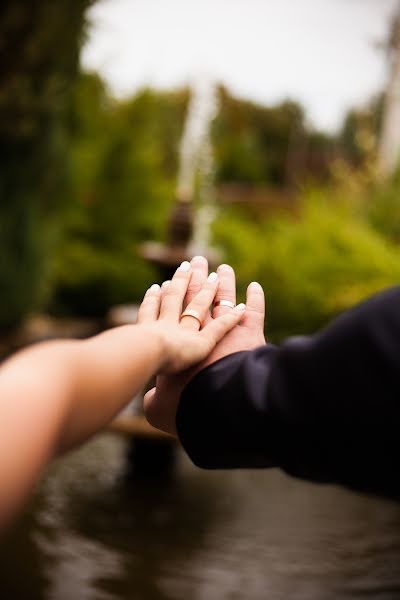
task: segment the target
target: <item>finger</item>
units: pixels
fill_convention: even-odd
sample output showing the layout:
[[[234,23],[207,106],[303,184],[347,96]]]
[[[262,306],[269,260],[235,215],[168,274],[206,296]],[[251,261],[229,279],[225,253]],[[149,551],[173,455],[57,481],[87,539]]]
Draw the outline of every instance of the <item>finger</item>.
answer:
[[[192,273],[185,299],[184,303],[186,307],[191,302],[195,296],[200,290],[207,279],[208,273],[208,262],[206,258],[201,256],[196,256],[192,258],[191,263]]]
[[[139,308],[137,320],[138,324],[155,321],[158,319],[159,315],[160,303],[161,299],[160,286],[157,284],[153,284],[147,291],[141,304]]]
[[[179,398],[181,389],[184,384],[172,385],[168,384],[166,389],[160,391],[157,382],[157,387],[152,389],[147,392],[144,398],[144,410],[147,421],[153,426],[171,435],[176,436],[176,426],[175,422],[177,405]]]
[[[217,318],[209,322],[199,334],[206,338],[209,345],[209,351],[211,351],[220,340],[234,327],[240,322],[243,317],[246,308],[246,304],[239,304],[228,312]]]
[[[252,329],[256,329],[264,332],[265,307],[265,298],[262,286],[256,282],[251,282],[247,289],[246,302],[246,310],[242,321],[242,325]]]
[[[152,410],[156,401],[156,386],[147,391],[143,398],[143,408],[145,416],[149,424],[156,427],[158,425],[155,421],[154,414],[155,410]]]
[[[152,401],[155,395],[156,391],[156,387],[154,387],[149,390],[146,393],[143,398],[145,409]]]
[[[167,288],[171,282],[170,280],[167,280],[163,282],[161,286],[161,295],[163,295],[166,291]]]
[[[191,275],[191,264],[185,260],[176,271],[170,283],[163,289],[163,293],[161,299],[160,313],[159,314],[160,318],[173,322],[178,322],[182,311],[183,300],[186,294]]]
[[[230,265],[223,264],[218,267],[219,285],[214,302],[214,307],[212,313],[213,317],[216,318],[231,311],[232,307],[220,305],[215,307],[215,303],[226,301],[232,303],[234,307],[236,304],[236,284],[234,271]]]
[[[210,274],[200,290],[186,308],[181,318],[181,325],[186,328],[198,331],[209,313],[209,309],[215,297],[218,287],[218,276],[215,272]],[[193,315],[184,316],[186,312],[193,312]]]

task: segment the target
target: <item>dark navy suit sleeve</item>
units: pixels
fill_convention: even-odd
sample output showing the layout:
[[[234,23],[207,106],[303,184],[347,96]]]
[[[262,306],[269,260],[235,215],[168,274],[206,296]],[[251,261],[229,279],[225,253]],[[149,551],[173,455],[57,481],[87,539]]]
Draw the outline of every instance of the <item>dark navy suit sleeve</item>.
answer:
[[[206,468],[265,467],[276,466],[295,476],[315,481],[337,483],[357,489],[400,498],[400,286],[381,293],[343,314],[316,336],[289,339],[280,346],[266,345],[255,350],[232,354],[201,371],[185,388],[178,407],[177,428],[180,441],[196,465]]]

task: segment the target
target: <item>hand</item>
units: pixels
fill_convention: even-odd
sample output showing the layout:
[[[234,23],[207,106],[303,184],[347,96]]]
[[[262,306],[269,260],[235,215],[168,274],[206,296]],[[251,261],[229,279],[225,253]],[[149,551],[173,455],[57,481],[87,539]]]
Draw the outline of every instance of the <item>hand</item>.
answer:
[[[231,309],[219,318],[215,319],[208,318],[210,306],[214,299],[218,289],[218,277],[215,272],[204,278],[196,284],[196,293],[193,286],[190,301],[187,305],[185,311],[192,311],[195,316],[187,315],[182,315],[182,307],[193,272],[190,263],[185,261],[177,270],[171,282],[164,282],[162,290],[156,283],[147,291],[138,313],[138,326],[143,327],[160,342],[159,346],[160,362],[159,373],[170,374],[180,372],[205,359],[227,332],[239,322],[245,309],[244,305]],[[169,414],[163,414],[164,429],[168,430],[175,425],[169,425]],[[158,409],[159,417],[162,411]]]
[[[145,415],[151,424],[169,433],[176,434],[175,418],[180,396],[184,387],[195,374],[210,364],[234,352],[253,349],[265,344],[264,327],[265,302],[262,287],[257,283],[253,282],[248,286],[247,293],[246,309],[239,324],[232,328],[219,342],[204,360],[193,368],[177,375],[161,376],[157,378],[156,386],[145,395],[144,402]],[[215,298],[215,303],[222,300],[227,300],[235,304],[236,298],[235,273],[229,265],[221,265],[218,269],[219,283]],[[195,257],[192,261],[192,275],[185,301],[190,304],[203,285],[207,278],[208,266],[206,259],[202,257]],[[218,306],[213,309],[212,317],[208,315],[205,322],[206,326],[231,312],[231,308],[224,306]]]

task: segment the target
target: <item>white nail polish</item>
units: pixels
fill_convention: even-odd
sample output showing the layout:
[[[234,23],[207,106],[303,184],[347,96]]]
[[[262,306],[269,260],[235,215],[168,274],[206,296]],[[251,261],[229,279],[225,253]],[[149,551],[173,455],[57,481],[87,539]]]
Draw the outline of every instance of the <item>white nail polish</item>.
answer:
[[[234,310],[238,311],[239,312],[243,312],[245,310],[246,306],[244,303],[241,303],[237,305]]]
[[[190,270],[190,263],[187,261],[183,261],[179,267],[179,270],[182,271],[186,272]]]
[[[218,277],[217,273],[213,272],[211,273],[210,273],[207,279],[207,282],[212,283],[216,282],[218,278]]]
[[[200,255],[196,256],[195,255],[192,259],[192,262],[206,262],[206,258]]]
[[[218,270],[227,270],[231,271],[233,270],[231,266],[227,264],[223,263],[224,264],[219,265]]]
[[[158,291],[160,290],[160,286],[158,284],[154,284],[148,289],[151,291]]]
[[[162,288],[164,288],[168,286],[171,282],[170,280],[167,280],[162,283]]]
[[[258,282],[254,281],[250,283],[248,287],[258,291],[261,290],[262,292],[262,287]]]

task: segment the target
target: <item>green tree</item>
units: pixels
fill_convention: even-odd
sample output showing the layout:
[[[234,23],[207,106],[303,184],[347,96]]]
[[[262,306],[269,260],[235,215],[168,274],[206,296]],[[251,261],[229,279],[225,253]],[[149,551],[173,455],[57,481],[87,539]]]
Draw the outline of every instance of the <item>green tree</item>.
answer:
[[[338,141],[343,155],[350,164],[358,168],[362,167],[373,151],[376,151],[377,143],[382,125],[383,104],[384,98],[382,94],[380,94],[367,103],[364,107],[351,109],[345,116],[341,130],[338,136]]]
[[[173,201],[178,161],[179,144],[188,96],[187,91],[172,93],[157,93],[146,89],[124,102],[117,102],[109,94],[96,74],[82,74],[75,91],[73,107],[74,136],[72,145],[74,192],[66,208],[64,234],[55,254],[54,267],[54,292],[51,307],[53,311],[71,312],[79,314],[102,315],[112,304],[137,300],[155,275],[136,251],[141,241],[163,238],[168,213]]]
[[[267,301],[267,333],[275,342],[289,335],[312,333],[320,328],[336,315],[366,297],[386,286],[397,284],[400,280],[399,248],[384,238],[364,222],[352,205],[325,188],[320,190],[310,190],[303,195],[299,213],[294,216],[280,215],[253,222],[234,211],[221,215],[215,225],[217,243],[226,250],[226,258],[236,269],[240,300],[244,299],[245,287],[249,281],[258,280],[265,289]]]
[[[266,183],[280,185],[285,183],[287,175],[287,159],[290,144],[294,135],[302,137],[305,133],[304,114],[302,108],[295,102],[286,101],[274,107],[265,107],[252,102],[235,98],[229,94],[225,88],[221,87],[219,113],[214,123],[213,136],[217,165],[217,179],[222,182],[239,181],[254,184]]]
[[[0,328],[14,326],[27,311],[35,306],[40,296],[50,239],[49,228],[67,186],[67,141],[66,110],[77,69],[79,50],[84,30],[84,14],[90,0],[63,1],[39,0],[4,0],[0,6],[0,255]]]

